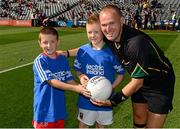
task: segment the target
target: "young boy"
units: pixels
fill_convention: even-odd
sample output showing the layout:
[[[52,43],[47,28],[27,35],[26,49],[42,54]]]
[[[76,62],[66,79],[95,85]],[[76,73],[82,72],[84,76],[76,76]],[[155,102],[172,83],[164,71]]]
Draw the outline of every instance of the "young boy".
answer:
[[[76,85],[76,84],[70,71],[69,65],[67,60],[65,56],[61,55],[57,55],[56,51],[58,44],[59,40],[58,33],[55,29],[50,27],[46,27],[46,28],[41,29],[39,36],[39,44],[42,50],[42,52],[34,61],[33,69],[34,73],[34,113],[33,126],[36,128],[64,128],[64,120],[67,116],[65,104],[65,97],[64,90],[69,90],[74,91],[78,93],[80,93],[88,97],[89,93],[87,89],[86,89],[81,85]]]
[[[79,48],[74,62],[74,67],[77,72],[77,74],[82,84],[86,84],[89,78],[91,78],[98,75],[100,76],[104,76],[108,79],[109,79],[112,84],[113,89],[120,84],[123,79],[123,76],[125,72],[124,70],[119,63],[116,57],[115,57],[110,49],[104,42],[103,39],[103,35],[101,31],[99,19],[98,15],[97,14],[89,17],[86,23],[86,29],[88,38],[90,42],[90,43],[84,45]],[[96,128],[104,128],[108,125],[112,124],[113,120],[113,115],[112,108],[110,107],[101,107],[94,105],[90,102],[90,99],[82,95],[80,95],[78,101],[78,106],[79,110],[78,115],[79,124],[79,128],[87,128],[93,125],[96,121]],[[81,78],[86,78],[87,80],[83,82],[82,83]]]

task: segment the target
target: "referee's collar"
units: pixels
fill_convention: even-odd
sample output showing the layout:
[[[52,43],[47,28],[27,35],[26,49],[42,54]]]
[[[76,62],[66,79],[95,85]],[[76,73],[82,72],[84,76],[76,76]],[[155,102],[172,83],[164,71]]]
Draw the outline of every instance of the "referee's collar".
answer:
[[[114,44],[117,50],[118,49],[121,47],[120,42],[114,42]]]

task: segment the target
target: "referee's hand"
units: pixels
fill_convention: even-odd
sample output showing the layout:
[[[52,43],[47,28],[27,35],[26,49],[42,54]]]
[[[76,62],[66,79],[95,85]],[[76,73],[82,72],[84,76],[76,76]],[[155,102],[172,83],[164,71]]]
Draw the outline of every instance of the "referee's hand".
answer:
[[[110,100],[103,100],[105,101],[101,100],[90,99],[90,100],[94,105],[101,106],[108,106],[109,107],[113,105],[111,103]]]

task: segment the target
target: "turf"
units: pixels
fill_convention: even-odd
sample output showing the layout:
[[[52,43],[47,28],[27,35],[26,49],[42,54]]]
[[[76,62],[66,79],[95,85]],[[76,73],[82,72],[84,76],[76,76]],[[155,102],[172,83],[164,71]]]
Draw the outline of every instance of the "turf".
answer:
[[[0,111],[0,127],[3,128],[19,128],[24,127],[22,128],[29,127],[33,127],[31,126],[32,114],[33,92],[32,93],[33,87],[33,79],[32,77],[33,75],[31,66],[29,66],[19,69],[18,69],[12,72],[9,72],[0,74],[0,83],[1,81],[0,90],[0,97],[1,95],[0,104],[1,102]]]
[[[8,33],[8,35],[4,33],[2,35],[1,33],[0,40],[3,41],[0,45],[16,43],[20,41],[22,42],[24,41],[28,41],[36,39],[38,39],[38,35],[39,31],[35,31],[23,32],[19,33],[21,32],[16,33],[16,30],[14,33],[10,32],[12,33]],[[79,31],[60,31],[59,33],[61,36],[74,34],[77,33],[75,34],[79,33],[83,33]]]
[[[31,121],[33,117],[33,80],[32,65],[31,65],[0,74],[0,113],[0,128],[32,128]],[[37,39],[37,35],[40,28],[9,27],[0,27],[0,70],[3,70],[25,64],[33,61],[34,59],[41,51],[38,46]],[[173,128],[180,128],[180,93],[180,86],[177,82],[179,82],[180,70],[180,53],[179,55],[180,47],[180,34],[175,32],[170,32],[148,31],[148,33],[158,44],[169,58],[173,64],[175,70],[176,76],[176,83],[174,100],[174,110],[170,113],[164,127]],[[61,40],[59,49],[65,49],[77,47],[87,42],[86,34],[84,29],[75,29],[57,28],[60,35],[60,40]],[[130,100],[124,102],[114,109],[114,123],[109,127],[116,128],[132,128],[132,112]],[[67,105],[69,116],[65,123],[68,128],[77,127],[78,123],[76,118],[77,108],[77,100],[78,94],[71,92],[66,92],[67,101]],[[126,84],[130,78],[126,74],[125,80],[122,85],[122,86]],[[73,59],[75,58],[70,58],[69,60],[71,67],[73,64]],[[74,74],[73,68],[72,70],[73,74]]]

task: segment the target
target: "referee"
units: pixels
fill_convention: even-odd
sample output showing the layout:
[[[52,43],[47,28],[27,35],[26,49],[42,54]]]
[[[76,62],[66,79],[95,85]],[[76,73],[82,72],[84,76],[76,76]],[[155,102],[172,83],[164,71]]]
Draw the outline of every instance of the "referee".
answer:
[[[123,24],[123,17],[117,6],[111,5],[107,5],[101,9],[100,14],[101,29],[106,38],[108,44],[113,51],[119,58],[119,60],[129,73],[131,77],[130,82],[125,85],[123,89],[116,94],[108,101],[93,101],[93,103],[100,106],[104,105],[109,106],[115,106],[124,101],[130,96],[131,96],[133,112],[133,117],[134,127],[139,128],[162,128],[165,122],[167,115],[173,108],[172,103],[174,91],[175,77],[173,69],[171,64],[162,51],[157,45],[154,40],[150,38],[147,34],[133,28],[127,26]]]

